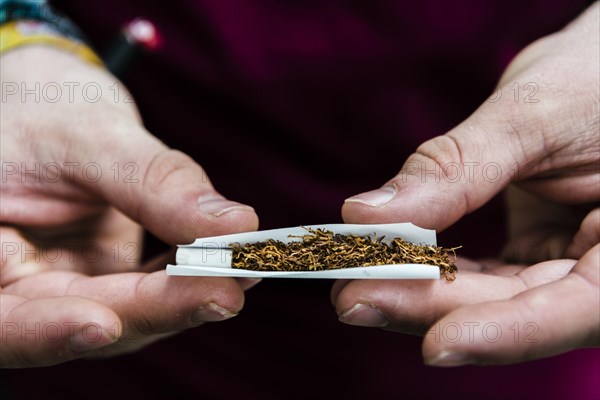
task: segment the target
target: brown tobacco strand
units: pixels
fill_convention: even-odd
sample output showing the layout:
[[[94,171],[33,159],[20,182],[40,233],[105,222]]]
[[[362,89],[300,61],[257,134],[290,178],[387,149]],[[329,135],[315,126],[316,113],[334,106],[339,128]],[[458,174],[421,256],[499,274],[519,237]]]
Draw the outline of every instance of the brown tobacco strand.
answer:
[[[458,247],[448,249],[436,246],[415,244],[405,241],[400,238],[394,238],[389,245],[382,242],[384,237],[379,238],[367,236],[346,235],[336,234],[328,230],[304,228],[309,232],[301,237],[302,241],[287,243],[275,240],[246,244],[242,246],[238,244],[231,245],[233,251],[232,264],[233,268],[263,271],[313,271],[393,264],[426,264],[439,266],[442,274],[448,281],[454,280],[457,269],[454,263],[456,256],[454,252]],[[449,257],[449,252],[453,252],[453,259]]]

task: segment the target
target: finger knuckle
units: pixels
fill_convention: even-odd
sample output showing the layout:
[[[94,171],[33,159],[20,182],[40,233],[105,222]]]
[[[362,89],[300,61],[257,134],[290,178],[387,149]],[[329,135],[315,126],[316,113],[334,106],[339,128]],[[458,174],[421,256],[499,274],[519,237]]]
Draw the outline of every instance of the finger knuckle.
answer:
[[[149,162],[142,182],[145,192],[156,194],[161,192],[166,182],[170,181],[174,177],[179,174],[192,168],[198,168],[192,159],[181,151],[170,149],[166,149],[156,154]]]

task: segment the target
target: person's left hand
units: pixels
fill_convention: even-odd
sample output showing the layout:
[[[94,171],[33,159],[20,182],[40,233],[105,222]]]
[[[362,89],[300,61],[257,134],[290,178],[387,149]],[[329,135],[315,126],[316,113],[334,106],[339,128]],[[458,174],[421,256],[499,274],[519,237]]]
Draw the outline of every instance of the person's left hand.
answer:
[[[426,228],[442,230],[479,208],[511,183],[516,187],[509,193],[509,212],[511,216],[511,240],[505,253],[511,260],[522,263],[509,264],[499,261],[474,262],[458,259],[459,272],[456,281],[338,281],[333,288],[331,297],[341,321],[353,325],[381,327],[388,330],[425,335],[423,352],[426,363],[441,366],[512,363],[549,356],[577,348],[600,345],[600,244],[600,210],[596,208],[600,197],[600,147],[598,99],[599,83],[598,3],[594,3],[580,18],[560,32],[541,39],[527,48],[511,63],[499,84],[506,95],[495,102],[486,102],[464,122],[446,134],[424,143],[406,162],[401,172],[381,189],[355,196],[345,202],[342,213],[346,223],[383,223],[409,221]],[[513,82],[535,82],[539,88],[538,103],[516,102],[507,94]],[[487,176],[480,169],[489,165],[498,173]],[[477,173],[469,174],[469,167],[480,167]],[[456,176],[457,169],[462,170],[462,179]]]
[[[229,278],[168,276],[164,269],[168,257],[141,265],[142,226],[168,244],[189,243],[200,237],[255,230],[259,219],[251,207],[228,199],[218,193],[199,164],[184,153],[168,147],[145,129],[134,103],[119,98],[126,90],[105,68],[90,64],[63,49],[31,45],[13,49],[0,57],[3,96],[0,126],[2,181],[0,188],[0,368],[19,368],[55,365],[86,356],[110,356],[139,349],[161,338],[206,322],[222,321],[239,314],[244,302],[244,290],[257,281]],[[96,98],[89,98],[85,90],[74,90],[94,86]],[[67,87],[68,82],[73,92],[52,92],[53,88]]]

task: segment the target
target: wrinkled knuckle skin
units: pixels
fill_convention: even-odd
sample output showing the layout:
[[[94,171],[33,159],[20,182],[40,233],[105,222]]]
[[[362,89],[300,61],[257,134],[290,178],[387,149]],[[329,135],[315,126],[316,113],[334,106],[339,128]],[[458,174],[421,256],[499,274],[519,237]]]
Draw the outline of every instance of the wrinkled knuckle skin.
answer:
[[[143,179],[142,185],[145,192],[156,194],[161,192],[164,183],[169,180],[169,178],[178,173],[191,168],[195,165],[194,161],[188,156],[179,150],[167,149],[155,155],[149,163]]]
[[[429,140],[418,147],[415,153],[423,161],[435,164],[435,168],[442,174],[447,174],[447,166],[453,163],[457,163],[462,166],[465,160],[463,158],[464,151],[458,139],[455,138],[449,135],[442,135]],[[432,169],[431,167],[427,167],[428,171]]]
[[[165,149],[154,155],[147,165],[145,171],[141,171],[142,175],[140,196],[136,199],[136,203],[132,212],[135,219],[144,223],[148,223],[147,219],[151,210],[157,207],[161,201],[164,202],[167,197],[161,195],[170,189],[164,185],[174,177],[194,165],[192,159],[180,151],[169,149]]]

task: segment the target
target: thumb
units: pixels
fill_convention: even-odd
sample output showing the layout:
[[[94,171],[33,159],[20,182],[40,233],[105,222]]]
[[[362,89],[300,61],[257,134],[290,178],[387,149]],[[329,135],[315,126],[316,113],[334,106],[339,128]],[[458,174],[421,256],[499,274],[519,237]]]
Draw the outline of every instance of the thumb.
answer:
[[[118,128],[99,138],[96,146],[86,146],[80,149],[80,153],[85,155],[81,165],[96,165],[96,172],[92,167],[90,173],[76,174],[81,183],[97,193],[128,216],[138,222],[158,237],[171,244],[192,242],[195,238],[258,229],[258,219],[252,207],[228,200],[215,190],[202,167],[184,153],[169,148],[142,128],[137,126],[122,133]]]
[[[410,221],[422,227],[441,230],[449,226],[466,214],[479,208],[505,187],[518,173],[530,172],[531,162],[537,158],[537,150],[533,144],[523,142],[525,135],[517,131],[510,115],[494,115],[490,106],[484,105],[464,122],[446,134],[432,139],[424,143],[408,158],[398,175],[386,183],[382,188],[357,195],[346,200],[342,210],[344,220],[348,223],[379,223],[397,221]],[[533,137],[526,138],[530,143]],[[523,167],[527,167],[527,171],[522,171]]]
[[[346,200],[342,212],[345,221],[351,223],[377,223],[399,221],[410,221],[427,228],[441,230],[483,205],[512,181],[522,181],[521,185],[544,198],[566,204],[579,204],[598,201],[597,167],[598,163],[598,125],[597,98],[598,80],[590,74],[578,74],[576,82],[569,73],[573,60],[582,60],[582,68],[598,65],[597,37],[588,33],[598,26],[597,5],[560,33],[548,36],[533,43],[521,52],[510,64],[499,84],[499,95],[483,103],[469,118],[446,134],[425,142],[407,160],[399,174],[377,190],[361,194]],[[532,94],[519,101],[518,88]]]

